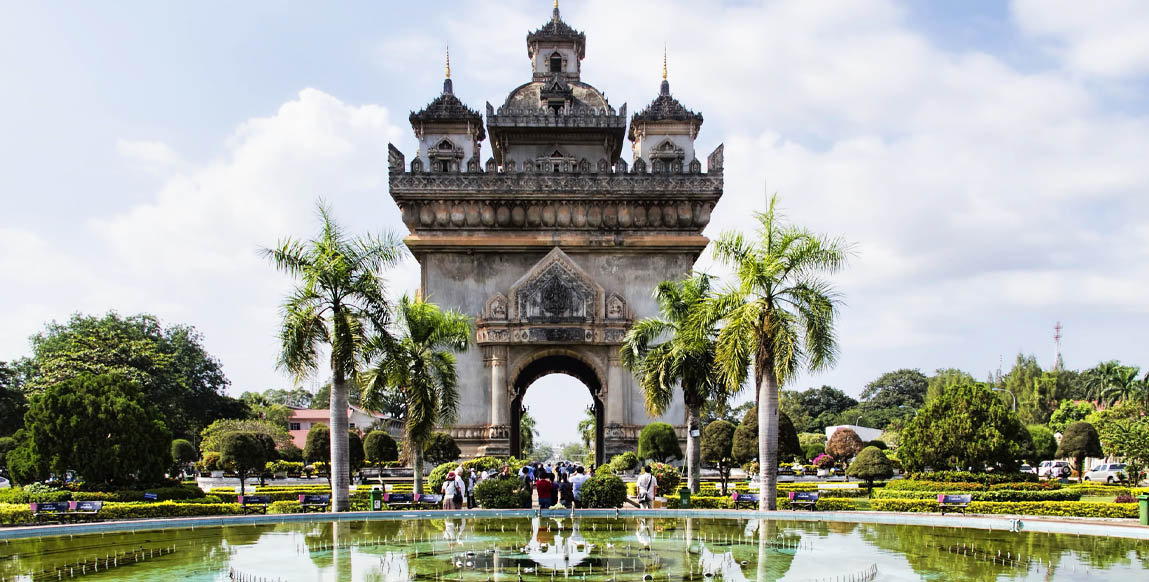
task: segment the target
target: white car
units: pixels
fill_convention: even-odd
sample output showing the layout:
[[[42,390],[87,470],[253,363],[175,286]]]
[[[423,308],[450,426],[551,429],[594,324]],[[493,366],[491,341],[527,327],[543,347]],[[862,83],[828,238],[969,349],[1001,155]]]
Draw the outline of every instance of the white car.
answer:
[[[1,477],[0,478],[0,489],[10,488],[10,483],[8,479]]]
[[[1033,467],[1027,464],[1022,464],[1019,470],[1022,473],[1026,473],[1037,474],[1037,470]]]
[[[1123,481],[1127,479],[1126,464],[1120,463],[1099,464],[1091,470],[1085,473],[1082,480],[1089,481],[1111,483]]]
[[[1072,471],[1068,462],[1064,461],[1042,461],[1037,470],[1038,477],[1049,478],[1066,478],[1070,476]]]

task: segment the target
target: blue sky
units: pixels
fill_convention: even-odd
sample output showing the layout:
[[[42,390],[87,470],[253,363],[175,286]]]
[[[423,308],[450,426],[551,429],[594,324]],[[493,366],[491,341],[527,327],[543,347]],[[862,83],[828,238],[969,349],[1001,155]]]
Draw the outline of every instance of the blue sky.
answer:
[[[656,96],[664,42],[669,50],[671,87],[677,98],[705,115],[698,149],[727,146],[727,190],[707,234],[748,227],[766,192],[777,192],[790,219],[854,241],[859,253],[839,281],[847,303],[841,321],[842,358],[834,371],[796,381],[795,388],[827,383],[857,395],[866,382],[891,369],[959,367],[981,377],[1022,350],[1050,363],[1053,322],[1063,321],[1065,360],[1070,367],[1087,367],[1107,358],[1148,366],[1149,326],[1149,230],[1144,221],[1149,174],[1146,99],[1149,53],[1149,5],[1142,2],[790,2],[590,2],[563,1],[563,18],[589,37],[583,78],[634,112]],[[0,293],[0,361],[28,354],[27,336],[72,312],[146,312],[198,327],[239,391],[286,386],[290,381],[274,369],[277,305],[289,282],[266,266],[255,251],[283,236],[311,234],[313,200],[324,196],[348,226],[360,230],[403,229],[386,191],[386,143],[415,150],[406,115],[432,99],[441,87],[443,46],[450,42],[456,94],[477,109],[500,101],[529,74],[524,35],[550,18],[550,1],[419,4],[403,3],[208,2],[194,3],[5,3],[0,28],[0,197],[0,269],[8,275]],[[586,397],[566,380],[550,376],[527,396],[548,441],[569,441]],[[418,268],[410,263],[392,275],[395,290],[412,288]]]

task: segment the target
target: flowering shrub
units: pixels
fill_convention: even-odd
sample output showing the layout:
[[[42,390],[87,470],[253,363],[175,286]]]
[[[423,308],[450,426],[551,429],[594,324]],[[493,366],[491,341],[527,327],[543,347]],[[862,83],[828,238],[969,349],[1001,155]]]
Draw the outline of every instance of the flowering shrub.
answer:
[[[835,460],[832,456],[824,453],[819,455],[813,460],[813,464],[817,467],[821,469],[828,469],[834,466]]]

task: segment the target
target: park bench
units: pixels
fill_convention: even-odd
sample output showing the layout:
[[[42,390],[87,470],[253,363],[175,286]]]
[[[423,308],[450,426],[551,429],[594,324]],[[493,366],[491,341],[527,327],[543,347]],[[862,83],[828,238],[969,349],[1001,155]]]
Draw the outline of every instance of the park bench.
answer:
[[[750,493],[736,493],[738,492],[732,494],[732,501],[735,509],[739,509],[741,507],[746,507],[752,509],[757,509],[759,505],[759,495]]]
[[[145,492],[143,496],[145,501],[152,502],[158,501],[158,494],[153,492]]]
[[[81,519],[79,518],[90,518],[96,516],[102,508],[103,501],[76,501],[66,502],[30,502],[30,509],[34,519],[39,520],[49,517]]]
[[[421,494],[416,496],[415,497],[415,505],[421,507],[442,508],[443,495],[439,494]]]
[[[272,501],[270,495],[247,495],[245,496],[239,496],[237,500],[241,506],[242,514],[257,513],[266,514],[268,507]]]
[[[806,492],[792,491],[788,495],[791,509],[795,510],[801,507],[810,510],[814,510],[820,493],[814,492]]]
[[[385,493],[383,497],[385,503],[390,507],[412,507],[415,503],[415,496],[411,493]]]
[[[938,494],[938,501],[939,508],[943,516],[948,511],[953,512],[956,510],[962,512],[968,507],[972,500],[972,496],[968,494]]]
[[[304,513],[311,511],[316,512],[322,512],[327,510],[331,496],[328,494],[302,494],[298,496],[301,507]]]

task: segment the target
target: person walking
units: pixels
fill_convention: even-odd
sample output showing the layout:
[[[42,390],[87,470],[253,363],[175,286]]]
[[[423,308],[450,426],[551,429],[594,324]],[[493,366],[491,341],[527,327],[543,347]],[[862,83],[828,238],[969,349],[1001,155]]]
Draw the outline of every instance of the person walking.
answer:
[[[554,501],[554,488],[550,473],[544,471],[540,475],[539,480],[535,483],[535,487],[538,494],[539,506],[542,509],[549,509],[552,505]]]
[[[461,480],[457,479],[456,472],[449,472],[441,487],[442,503],[443,509],[448,510],[460,508],[456,504],[456,499],[461,500],[462,493],[461,488]]]
[[[636,484],[640,508],[647,509],[652,509],[654,498],[657,493],[657,480],[653,474],[651,465],[645,465],[644,472],[636,479]]]
[[[580,500],[580,489],[587,478],[585,474],[585,470],[583,466],[578,466],[574,474],[570,479],[571,484],[574,507],[582,507]]]
[[[468,509],[473,509],[476,507],[474,495],[474,491],[478,481],[477,471],[470,471],[470,472],[467,482],[466,495]]]
[[[525,492],[524,508],[529,510],[532,506],[533,481],[528,470],[528,467],[523,467],[520,473],[519,484],[517,491],[521,494]]]
[[[565,509],[570,509],[574,507],[573,487],[565,470],[559,473],[557,482],[558,496],[559,501]]]

